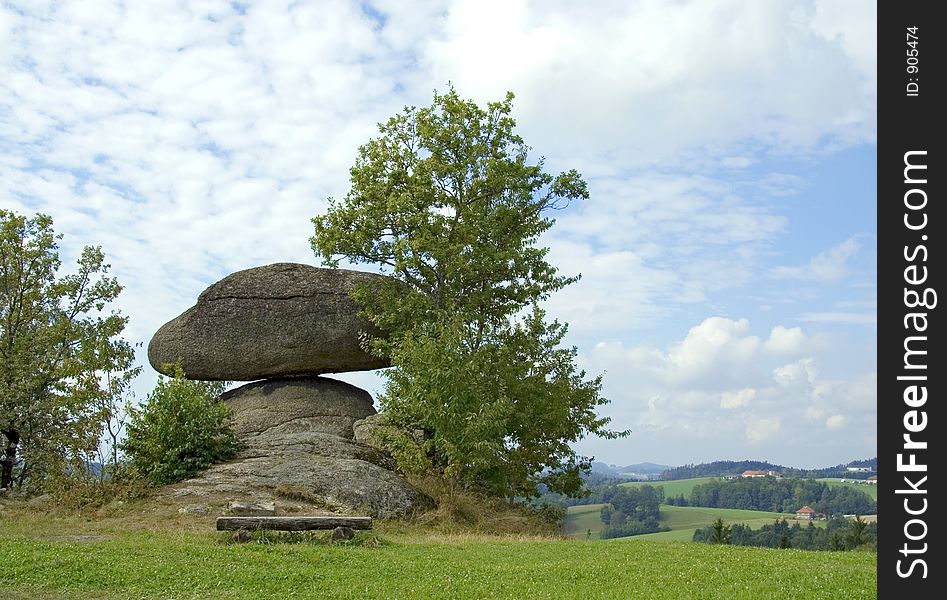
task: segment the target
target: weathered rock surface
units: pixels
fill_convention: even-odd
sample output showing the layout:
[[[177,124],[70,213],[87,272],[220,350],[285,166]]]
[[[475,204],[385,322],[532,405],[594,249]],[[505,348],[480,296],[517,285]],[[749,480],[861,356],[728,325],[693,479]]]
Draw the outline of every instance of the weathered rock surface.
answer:
[[[267,502],[289,498],[339,508],[345,511],[381,518],[405,517],[430,501],[395,471],[394,461],[382,450],[355,441],[352,426],[355,421],[375,413],[369,393],[354,386],[324,377],[306,377],[274,380],[249,384],[226,393],[223,398],[234,411],[235,428],[244,447],[232,461],[212,466],[198,477],[171,487],[171,497],[187,500],[221,497],[253,502]]]
[[[354,422],[376,413],[371,396],[367,391],[335,379],[314,376],[272,379],[248,384],[224,393],[221,397],[230,407],[234,415],[233,427],[237,436],[248,442],[260,437],[274,439],[297,433],[322,433],[352,439]],[[260,444],[266,440],[255,440]]]
[[[276,507],[274,502],[267,502],[259,503],[240,501],[231,501],[228,505],[229,512],[235,516],[274,516]]]
[[[358,339],[363,332],[375,336],[382,334],[372,324],[358,316],[359,308],[349,295],[356,285],[380,281],[383,276],[342,269],[328,269],[293,263],[276,263],[233,273],[207,288],[199,297],[196,305],[161,327],[152,338],[148,350],[149,361],[157,371],[167,373],[165,366],[180,361],[186,376],[191,379],[249,381],[271,377],[369,370],[390,366],[389,362],[365,352]]]

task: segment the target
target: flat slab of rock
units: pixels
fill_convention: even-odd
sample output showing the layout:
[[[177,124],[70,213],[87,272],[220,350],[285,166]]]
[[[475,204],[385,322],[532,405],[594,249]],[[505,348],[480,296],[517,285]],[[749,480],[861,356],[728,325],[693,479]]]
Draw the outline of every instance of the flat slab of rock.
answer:
[[[233,273],[207,288],[199,297],[196,305],[164,325],[155,333],[148,347],[149,362],[158,371],[168,374],[165,366],[180,361],[186,377],[201,380],[251,381],[273,377],[370,370],[390,366],[389,361],[364,352],[360,344],[360,335],[380,336],[381,332],[366,320],[358,316],[359,307],[349,296],[356,285],[378,283],[384,276],[350,270],[321,268],[295,263],[276,263]]]
[[[166,491],[173,500],[183,502],[220,496],[262,498],[275,498],[283,486],[291,486],[297,493],[304,492],[308,498],[353,514],[363,514],[382,519],[409,517],[417,510],[431,507],[431,501],[397,473],[362,459],[319,456],[298,452],[290,452],[277,456],[262,456],[238,459],[210,467],[198,477],[167,487]]]
[[[275,503],[261,503],[237,501],[233,501],[228,504],[229,511],[235,516],[259,517],[264,516],[275,516]]]

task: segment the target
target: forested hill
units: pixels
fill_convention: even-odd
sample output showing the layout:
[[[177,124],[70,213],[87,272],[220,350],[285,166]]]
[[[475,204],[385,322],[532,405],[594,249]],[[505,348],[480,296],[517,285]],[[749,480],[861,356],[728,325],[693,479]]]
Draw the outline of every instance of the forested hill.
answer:
[[[763,461],[716,461],[708,463],[690,464],[669,469],[661,474],[660,479],[665,480],[674,480],[701,477],[721,477],[729,475],[739,475],[748,470],[774,471],[788,477],[817,478],[835,477],[854,478],[865,478],[877,472],[877,457],[868,459],[852,461],[848,463],[819,469],[801,469],[779,465]],[[854,473],[848,471],[848,467],[856,467],[869,468],[870,472]]]
[[[728,475],[738,475],[747,470],[770,470],[782,472],[784,467],[763,461],[756,461],[746,460],[744,461],[716,461],[709,463],[689,464],[669,469],[661,474],[660,479],[665,480],[673,480],[703,477],[720,477]]]

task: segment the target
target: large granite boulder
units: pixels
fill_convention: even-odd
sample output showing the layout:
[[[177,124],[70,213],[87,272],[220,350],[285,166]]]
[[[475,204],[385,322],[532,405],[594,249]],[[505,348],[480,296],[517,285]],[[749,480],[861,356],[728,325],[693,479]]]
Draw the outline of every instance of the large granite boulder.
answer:
[[[324,433],[352,440],[354,423],[376,413],[370,394],[366,391],[341,381],[324,377],[310,376],[272,379],[247,384],[224,393],[221,397],[231,409],[234,415],[233,426],[238,438],[246,441],[278,437],[296,433]]]
[[[234,273],[207,288],[199,297],[196,305],[161,327],[151,340],[148,350],[149,361],[157,371],[167,373],[166,365],[180,361],[186,377],[193,379],[250,381],[272,377],[369,370],[390,366],[389,362],[364,351],[360,344],[360,334],[382,335],[371,323],[358,316],[359,308],[349,295],[357,284],[379,282],[383,276],[349,270],[320,268],[296,263],[277,263]]]
[[[383,450],[354,440],[353,423],[375,413],[369,392],[339,381],[322,377],[298,377],[251,383],[223,394],[222,398],[232,409],[237,436],[243,447],[234,460],[213,466],[195,478],[171,487],[172,498],[191,502],[211,498],[260,502],[279,501],[288,495],[294,498],[305,498],[318,505],[336,507],[346,512],[370,515],[379,518],[398,518],[407,516],[429,504],[429,499],[413,487],[397,472],[395,462]]]

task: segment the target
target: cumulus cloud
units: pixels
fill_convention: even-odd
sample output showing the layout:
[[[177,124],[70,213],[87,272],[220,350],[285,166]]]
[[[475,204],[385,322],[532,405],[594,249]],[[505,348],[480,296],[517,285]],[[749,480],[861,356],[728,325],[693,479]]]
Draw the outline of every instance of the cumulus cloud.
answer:
[[[753,388],[746,388],[733,392],[724,392],[721,394],[720,405],[721,408],[730,409],[735,409],[740,407],[747,406],[756,395],[756,390]]]
[[[839,429],[845,425],[845,419],[844,415],[837,414],[831,416],[826,419],[826,427],[831,430],[835,430]]]
[[[683,341],[672,346],[666,356],[666,376],[669,382],[681,385],[708,377],[718,377],[720,369],[732,365],[741,365],[750,359],[758,350],[760,343],[758,338],[747,334],[749,330],[749,322],[745,318],[735,321],[720,317],[711,317],[689,330],[687,335]]]
[[[625,164],[661,164],[697,147],[736,147],[758,144],[783,148],[812,148],[828,139],[843,145],[873,138],[874,70],[867,57],[873,53],[873,36],[862,35],[857,24],[848,23],[824,3],[719,1],[676,3],[611,1],[590,12],[586,6],[566,2],[490,1],[462,0],[449,5],[443,34],[428,44],[423,55],[433,72],[492,98],[511,88],[520,91],[522,122],[548,147],[559,153],[575,147],[587,148],[590,158],[603,150],[621,155]],[[562,126],[542,132],[540,123],[556,122]],[[826,94],[825,89],[846,89],[845,94]]]
[[[776,368],[773,372],[775,382],[783,387],[788,387],[801,385],[804,386],[813,384],[818,376],[818,369],[815,367],[813,358],[805,358],[792,363]]]
[[[634,433],[627,443],[631,448],[672,437],[680,443],[708,445],[727,449],[732,457],[758,456],[759,449],[780,447],[781,460],[796,465],[804,455],[809,464],[820,464],[829,449],[844,445],[844,440],[870,454],[873,447],[858,431],[871,431],[875,425],[874,403],[876,398],[874,373],[830,372],[823,365],[833,364],[833,344],[813,344],[814,335],[795,327],[773,326],[764,342],[748,319],[708,318],[688,330],[683,338],[664,347],[628,346],[618,342],[599,343],[583,360],[583,366],[605,368],[605,394],[613,401],[605,410],[620,428],[630,428]],[[826,439],[823,429],[849,433],[852,437]],[[787,355],[810,350],[813,354],[785,362]]]
[[[804,350],[808,339],[799,327],[787,328],[781,325],[777,325],[772,330],[769,337],[763,347],[770,353],[787,355],[797,353]]]

